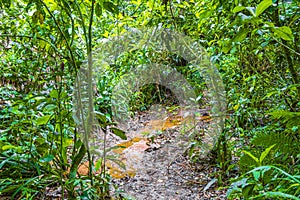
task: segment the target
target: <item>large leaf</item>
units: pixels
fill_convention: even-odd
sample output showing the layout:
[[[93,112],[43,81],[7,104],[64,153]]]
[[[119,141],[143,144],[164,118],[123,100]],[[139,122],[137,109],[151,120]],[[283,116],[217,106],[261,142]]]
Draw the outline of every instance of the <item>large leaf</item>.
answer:
[[[96,111],[94,111],[95,115],[98,120],[98,121],[100,124],[101,125],[106,126],[108,122],[106,115],[100,112]]]
[[[113,127],[109,129],[117,136],[124,140],[128,139],[127,138],[127,137],[124,131],[116,128],[114,128]]]
[[[260,3],[259,4],[258,6],[257,6],[255,14],[257,17],[262,13],[269,7],[272,5],[272,0],[264,0]]]
[[[273,28],[274,33],[281,38],[285,40],[291,40],[293,39],[293,35],[292,31],[289,27],[285,26],[281,26],[283,27],[277,27]]]
[[[232,46],[232,42],[242,42],[246,37],[249,32],[249,29],[243,29],[241,30],[237,33],[233,39],[231,39],[228,43],[223,46],[222,50],[224,53],[228,53],[231,50]]]
[[[233,42],[242,42],[246,37],[249,31],[248,29],[243,29],[239,31],[236,35],[233,40]]]
[[[51,119],[51,115],[47,115],[39,117],[36,121],[37,125],[42,125],[47,124],[50,119]]]
[[[226,196],[229,196],[233,193],[240,190],[239,187],[243,187],[246,186],[248,178],[244,178],[240,180],[232,183],[226,193]]]
[[[252,173],[255,180],[258,181],[259,181],[260,175],[261,175],[260,171],[255,171]]]
[[[257,167],[252,170],[246,173],[249,174],[255,172],[253,171],[258,171],[262,170],[263,171],[267,171],[271,169],[272,168],[280,172],[286,176],[290,179],[298,183],[300,183],[300,180],[296,177],[292,175],[291,175],[279,168],[274,166],[259,166],[261,167]]]

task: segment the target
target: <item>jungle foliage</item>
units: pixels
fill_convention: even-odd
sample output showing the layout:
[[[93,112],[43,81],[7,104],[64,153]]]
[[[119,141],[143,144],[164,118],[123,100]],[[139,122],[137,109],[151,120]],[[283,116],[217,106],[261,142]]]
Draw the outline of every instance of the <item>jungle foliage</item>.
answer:
[[[164,0],[158,1],[130,0],[24,0],[20,1],[0,0],[0,52],[1,56],[0,85],[0,195],[9,195],[13,199],[28,199],[41,198],[49,187],[61,187],[62,196],[71,199],[112,199],[109,189],[112,179],[104,170],[98,175],[92,173],[104,167],[101,160],[94,166],[90,165],[90,173],[86,176],[77,175],[78,166],[85,160],[94,161],[79,134],[72,112],[73,103],[72,98],[77,73],[83,64],[92,65],[91,53],[105,38],[117,36],[140,27],[160,27],[181,32],[198,42],[204,47],[221,74],[226,89],[227,103],[227,116],[224,129],[212,153],[216,155],[214,162],[221,170],[216,175],[219,184],[228,188],[228,199],[300,199],[300,34],[300,0],[236,0],[232,1],[216,0]],[[186,61],[177,55],[158,52],[148,49],[122,55],[102,73],[95,89],[95,110],[103,133],[111,131],[121,138],[125,138],[124,132],[114,128],[111,106],[111,93],[118,80],[134,66],[153,62],[166,64],[175,68],[184,75],[197,92],[197,100],[201,105],[201,96],[206,86],[200,74],[186,67]],[[168,88],[153,84],[144,87],[131,98],[131,112],[147,110],[154,103],[161,103],[170,106],[177,105]],[[198,162],[194,155],[192,161]]]

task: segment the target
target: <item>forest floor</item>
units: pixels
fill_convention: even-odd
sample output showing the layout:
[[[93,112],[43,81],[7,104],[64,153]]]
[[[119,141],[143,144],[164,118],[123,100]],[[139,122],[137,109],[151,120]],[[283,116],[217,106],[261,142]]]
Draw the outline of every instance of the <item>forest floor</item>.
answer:
[[[138,113],[132,118],[124,124],[118,127],[126,132],[127,140],[122,140],[111,132],[106,136],[107,144],[106,149],[113,149],[107,153],[110,158],[118,158],[118,164],[108,159],[106,163],[107,172],[112,176],[111,195],[121,197],[128,199],[145,200],[177,200],[226,199],[226,188],[219,187],[217,178],[220,169],[216,165],[214,155],[210,154],[204,155],[199,146],[192,151],[192,158],[190,148],[192,143],[200,140],[204,143],[211,143],[210,137],[206,137],[210,131],[215,130],[210,130],[214,121],[209,112],[210,108],[196,110],[198,111],[179,108],[170,111],[158,106],[153,106],[150,110]],[[61,190],[52,188],[47,191],[47,198],[54,199],[60,199]],[[79,168],[78,173],[82,175],[88,175],[88,162],[84,162]],[[103,145],[102,141],[98,147]]]
[[[119,154],[122,161],[126,165],[126,170],[118,168],[112,164],[108,165],[109,171],[113,178],[113,182],[117,187],[117,189],[113,189],[113,193],[118,194],[128,199],[147,200],[163,199],[172,200],[209,199],[225,199],[226,193],[226,189],[218,189],[218,182],[215,176],[219,169],[211,161],[215,159],[210,155],[201,156],[201,150],[194,149],[194,155],[198,150],[197,162],[193,162],[188,155],[192,139],[203,137],[209,129],[212,120],[208,113],[208,109],[197,110],[198,115],[191,120],[191,116],[195,111],[184,110],[180,108],[173,111],[169,112],[159,107],[155,107],[147,111],[139,114],[127,123],[127,127],[120,127],[127,131],[128,141],[117,145],[124,147],[114,153]]]

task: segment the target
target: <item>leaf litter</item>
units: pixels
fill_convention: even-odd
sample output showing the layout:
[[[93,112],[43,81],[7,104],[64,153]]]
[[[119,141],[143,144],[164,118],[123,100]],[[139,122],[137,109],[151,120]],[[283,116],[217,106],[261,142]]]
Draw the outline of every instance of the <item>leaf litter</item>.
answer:
[[[197,162],[191,162],[188,153],[190,145],[190,135],[195,136],[191,132],[198,134],[201,133],[205,134],[208,124],[211,123],[211,118],[207,113],[207,109],[199,110],[200,115],[192,119],[190,115],[185,115],[182,110],[172,114],[164,112],[159,114],[159,120],[157,112],[151,113],[151,110],[139,114],[128,123],[129,125],[126,130],[129,140],[125,142],[118,144],[120,146],[124,145],[124,148],[115,153],[121,154],[120,158],[126,167],[121,170],[117,167],[109,169],[109,171],[117,188],[112,188],[112,194],[119,195],[128,199],[146,200],[159,199],[175,200],[202,199],[225,199],[226,193],[225,189],[218,190],[217,179],[213,176],[219,170],[210,163],[210,157],[202,157],[202,160]]]

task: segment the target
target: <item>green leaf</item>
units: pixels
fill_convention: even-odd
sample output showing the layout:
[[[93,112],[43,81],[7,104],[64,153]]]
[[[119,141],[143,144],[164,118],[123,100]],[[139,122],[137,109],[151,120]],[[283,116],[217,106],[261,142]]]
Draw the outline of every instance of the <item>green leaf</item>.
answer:
[[[115,163],[120,167],[125,170],[126,168],[126,164],[125,166],[124,162],[121,162],[123,161],[113,155],[107,155],[107,160],[109,160]]]
[[[54,98],[58,98],[58,91],[56,90],[52,90],[50,93],[50,97]]]
[[[16,152],[18,153],[22,153],[23,151],[22,146],[19,146],[15,148]]]
[[[44,100],[47,98],[43,96],[35,96],[33,99],[37,101]]]
[[[1,190],[1,194],[9,192],[11,193],[17,190],[17,189],[22,187],[22,184],[17,184],[19,185],[11,185],[6,187]]]
[[[222,50],[224,53],[228,53],[231,50],[232,46],[232,42],[239,42],[243,41],[246,37],[250,30],[248,29],[243,29],[239,31],[235,36],[235,37],[228,42],[223,46]]]
[[[120,148],[124,148],[123,149],[127,147],[124,146],[114,146],[109,148],[108,149],[107,147],[106,152],[109,152],[116,149],[119,150]]]
[[[64,138],[63,141],[63,146],[64,148],[70,146],[72,143],[73,145],[73,139],[71,138]]]
[[[124,140],[128,139],[127,138],[127,137],[124,131],[116,128],[114,128],[113,127],[109,129],[117,136]]]
[[[259,159],[254,156],[254,155],[247,151],[243,151],[243,152],[253,159],[258,165],[259,163]]]
[[[95,13],[97,17],[101,17],[102,15],[102,8],[99,4],[98,2],[95,7]]]
[[[50,154],[45,157],[39,159],[39,161],[44,163],[52,161],[54,157],[54,156]]]
[[[241,11],[245,9],[245,7],[243,6],[237,6],[231,11],[234,13],[240,12]]]
[[[103,163],[103,159],[101,158],[99,158],[96,162],[95,167],[95,171],[99,171],[97,170],[101,169],[102,163]]]
[[[272,5],[272,0],[264,0],[260,3],[259,4],[258,6],[257,6],[255,14],[257,17],[262,13],[269,7]]]
[[[299,183],[295,183],[295,184],[290,185],[288,189],[293,188],[293,187],[296,188],[300,188],[300,184]]]
[[[222,47],[222,51],[225,53],[227,53],[231,50],[232,46],[232,42],[231,41],[229,42],[225,45]]]
[[[253,190],[255,186],[255,184],[248,184],[250,185],[246,185],[246,186],[242,188],[242,193],[243,195],[246,199],[252,195]]]
[[[103,5],[104,9],[105,9],[110,12],[114,14],[117,14],[118,12],[118,7],[111,2],[103,2]]]
[[[261,197],[273,198],[280,199],[279,197],[284,197],[282,198],[287,199],[300,200],[300,198],[297,197],[293,195],[288,194],[281,192],[266,192],[264,193],[256,196],[253,198],[260,199],[265,199]]]
[[[269,153],[274,146],[276,146],[276,144],[273,145],[269,147],[263,152],[262,153],[259,160],[259,163],[262,164],[262,163],[265,158]]]
[[[102,113],[97,111],[94,111],[95,115],[96,113],[96,118],[97,118],[99,123],[102,125],[106,125],[108,121],[105,114]]]
[[[51,115],[47,115],[39,117],[36,121],[37,125],[42,125],[47,124],[51,117]]]
[[[260,177],[260,171],[253,171],[253,173],[252,173],[255,180],[258,181]]]
[[[8,157],[4,159],[0,164],[0,169],[2,169],[2,168],[5,164],[6,163],[13,159],[13,157]]]
[[[257,167],[252,170],[246,173],[248,174],[253,173],[255,171],[261,170],[266,171],[270,170],[272,168],[280,172],[286,176],[290,179],[298,183],[300,183],[300,179],[299,181],[296,177],[289,174],[281,169],[274,166],[259,166],[261,167]]]
[[[210,17],[212,13],[212,11],[208,10],[203,12],[202,12],[199,17],[202,19],[204,19]]]
[[[277,27],[273,28],[273,30],[275,34],[276,35],[285,40],[293,40],[293,36],[292,31],[289,27],[285,26],[281,26],[283,27]]]
[[[35,11],[32,16],[32,23],[36,24],[38,21],[39,11]]]
[[[239,31],[236,35],[233,40],[233,42],[239,42],[243,41],[246,37],[249,31],[248,29],[243,29]]]
[[[3,151],[10,149],[15,149],[18,147],[11,145],[4,145],[3,147],[2,145],[2,150],[5,150]]]
[[[54,104],[45,104],[44,109],[43,107],[43,112],[50,112],[55,110],[56,108],[57,110],[57,106]]]
[[[266,94],[262,99],[263,100],[264,100],[271,97],[272,96],[277,94],[281,94],[281,92],[279,91],[273,91],[271,92]]]
[[[247,183],[248,178],[243,178],[243,179],[233,182],[230,186],[226,193],[227,198],[228,197],[232,195],[231,194],[235,193],[236,191],[240,191],[240,187],[244,187]]]

